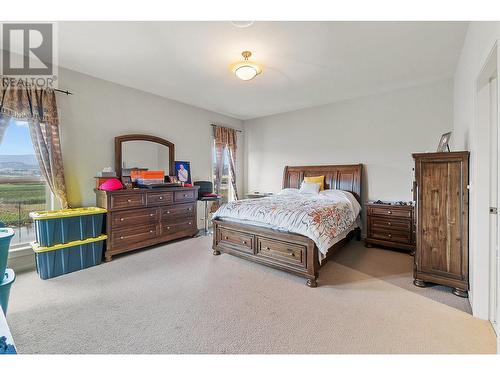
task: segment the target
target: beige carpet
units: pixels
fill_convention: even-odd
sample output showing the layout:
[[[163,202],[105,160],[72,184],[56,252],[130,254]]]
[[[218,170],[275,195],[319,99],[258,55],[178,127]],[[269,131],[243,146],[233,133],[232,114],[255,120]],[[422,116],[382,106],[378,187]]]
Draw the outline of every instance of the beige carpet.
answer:
[[[306,288],[302,279],[224,254],[218,257],[211,255],[211,238],[199,237],[119,257],[107,264],[46,281],[40,280],[34,272],[20,274],[12,289],[8,320],[20,353],[495,353],[496,338],[489,323],[475,318],[463,310],[468,310],[467,301],[454,296],[445,288],[419,289],[411,285],[411,258],[407,254],[381,249],[365,249],[361,242],[352,242],[338,253],[320,272],[319,287],[315,289]]]

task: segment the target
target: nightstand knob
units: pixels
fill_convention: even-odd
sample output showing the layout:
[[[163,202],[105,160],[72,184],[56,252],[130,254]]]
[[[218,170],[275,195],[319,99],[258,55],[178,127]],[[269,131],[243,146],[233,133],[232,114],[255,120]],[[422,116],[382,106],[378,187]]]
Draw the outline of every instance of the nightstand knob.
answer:
[[[388,210],[390,211],[387,211],[388,214],[392,214],[392,211]]]
[[[153,230],[148,231],[151,233],[153,233]]]
[[[246,241],[242,241],[242,242],[245,246],[247,243]]]
[[[120,239],[123,240],[125,238],[122,236],[120,236]]]
[[[133,201],[131,199],[127,199],[127,202],[130,203]]]
[[[230,238],[227,236],[225,236],[224,239],[227,240]]]
[[[124,218],[120,218],[120,221],[124,221]]]
[[[391,226],[392,225],[391,222],[386,223],[389,225],[387,226]]]
[[[388,237],[391,238],[392,236],[392,234],[388,234]]]
[[[159,200],[163,200],[163,196],[161,196],[160,195]]]
[[[155,215],[152,213],[150,213],[149,216],[152,217]]]

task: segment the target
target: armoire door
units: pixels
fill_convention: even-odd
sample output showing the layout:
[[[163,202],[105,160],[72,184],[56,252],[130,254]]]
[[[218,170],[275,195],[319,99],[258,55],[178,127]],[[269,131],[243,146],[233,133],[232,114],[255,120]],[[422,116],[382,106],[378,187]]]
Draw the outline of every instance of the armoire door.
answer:
[[[419,211],[426,214],[420,215],[421,235],[420,251],[418,255],[419,271],[449,278],[463,280],[464,259],[462,246],[463,220],[462,216],[463,208],[463,176],[462,161],[451,160],[435,161],[429,161],[423,160],[420,166],[421,171]]]

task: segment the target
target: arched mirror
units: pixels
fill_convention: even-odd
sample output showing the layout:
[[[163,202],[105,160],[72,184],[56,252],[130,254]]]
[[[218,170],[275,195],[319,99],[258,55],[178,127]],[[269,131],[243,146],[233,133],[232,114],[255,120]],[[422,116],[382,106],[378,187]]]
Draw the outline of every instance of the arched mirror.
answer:
[[[163,170],[166,175],[175,175],[175,169],[174,165],[175,157],[175,145],[169,141],[159,137],[139,134],[130,134],[121,136],[115,137],[115,168],[118,176],[122,177],[124,169],[135,169],[158,170]]]

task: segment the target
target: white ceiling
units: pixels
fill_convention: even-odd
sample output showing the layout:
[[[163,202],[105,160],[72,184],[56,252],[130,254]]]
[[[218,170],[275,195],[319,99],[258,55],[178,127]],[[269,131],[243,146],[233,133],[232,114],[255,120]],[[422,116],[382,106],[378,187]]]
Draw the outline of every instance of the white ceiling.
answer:
[[[453,76],[467,28],[466,22],[256,22],[248,28],[239,28],[228,22],[60,22],[58,32],[60,65],[80,72],[241,119],[247,119],[309,107],[419,84]],[[240,81],[230,72],[229,65],[240,59],[242,50],[252,50],[252,59],[263,65],[263,74],[250,81]]]

